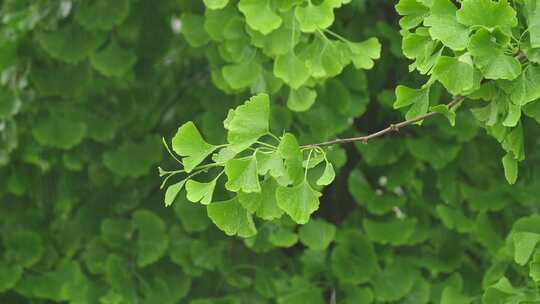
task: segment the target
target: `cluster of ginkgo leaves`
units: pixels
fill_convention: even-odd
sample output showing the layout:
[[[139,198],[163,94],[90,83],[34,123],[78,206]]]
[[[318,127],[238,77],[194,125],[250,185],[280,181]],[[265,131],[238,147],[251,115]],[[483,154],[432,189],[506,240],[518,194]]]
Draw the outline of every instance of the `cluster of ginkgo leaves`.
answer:
[[[520,117],[523,113],[538,120],[538,105],[530,103],[540,97],[540,25],[540,7],[535,0],[514,1],[470,0],[460,1],[459,9],[451,0],[422,1],[410,0],[400,0],[395,9],[403,16],[400,21],[403,39],[403,54],[414,61],[410,66],[410,71],[416,71],[429,77],[427,81],[419,90],[400,85],[396,89],[395,108],[410,107],[405,117],[410,118],[426,113],[429,109],[443,111],[454,125],[455,114],[440,106],[430,106],[430,89],[435,82],[441,83],[449,93],[455,96],[465,96],[469,99],[482,101],[481,106],[471,110],[475,117],[500,144],[506,153],[502,160],[507,181],[514,184],[518,176],[518,162],[524,160],[523,131]]]
[[[285,84],[288,88],[287,105],[289,109],[299,112],[307,111],[314,103],[318,94],[315,86],[342,73],[343,69],[351,63],[358,69],[372,69],[375,59],[380,57],[380,44],[377,38],[370,38],[361,42],[353,42],[329,29],[335,20],[334,11],[352,0],[305,1],[301,0],[261,0],[219,1],[205,0],[206,9],[203,16],[191,13],[184,13],[180,18],[187,41],[194,47],[207,47],[206,56],[210,64],[212,80],[217,87],[226,92],[231,93],[248,90],[254,93],[276,94]]]
[[[206,205],[209,218],[228,235],[238,235],[242,237],[252,237],[256,232],[252,214],[266,220],[278,219],[286,212],[297,224],[304,224],[308,222],[311,214],[318,209],[320,193],[311,186],[308,177],[308,170],[320,165],[324,166],[322,173],[315,182],[318,187],[330,184],[336,175],[333,166],[329,161],[324,150],[316,146],[300,146],[294,135],[287,133],[279,138],[269,131],[269,118],[270,104],[268,95],[260,94],[253,97],[244,104],[229,112],[224,122],[228,143],[220,145],[212,145],[205,141],[193,122],[188,122],[182,125],[172,140],[172,150],[183,158],[177,161],[184,166],[182,170],[166,171],[160,168],[160,175],[165,177],[162,188],[170,177],[183,176],[181,180],[169,186],[165,193],[165,205],[171,205],[185,185],[187,199],[192,202]],[[213,197],[217,182],[224,173],[226,180],[223,187],[235,194],[227,201],[214,202]],[[211,171],[215,173],[210,181],[197,181],[197,174]],[[200,165],[211,155],[212,162]]]

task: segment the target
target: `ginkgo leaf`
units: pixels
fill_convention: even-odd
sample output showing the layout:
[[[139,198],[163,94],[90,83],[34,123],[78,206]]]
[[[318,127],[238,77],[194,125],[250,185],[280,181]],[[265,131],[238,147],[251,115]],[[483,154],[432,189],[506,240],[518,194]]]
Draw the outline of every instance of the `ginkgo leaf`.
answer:
[[[510,34],[510,29],[516,26],[518,22],[517,21],[516,13],[507,0],[494,1],[490,0],[464,0],[456,14],[458,22],[468,26],[482,26],[491,31],[495,28],[499,28],[505,33]]]
[[[265,175],[269,172],[272,177],[277,178],[284,176],[286,173],[283,160],[280,155],[277,151],[270,153],[264,153],[260,152],[256,153],[258,171],[259,175]]]
[[[458,58],[454,57],[442,56],[438,58],[437,62],[433,68],[433,77],[442,83],[444,86],[451,94],[456,95],[462,94],[472,90],[480,86],[480,73],[474,68],[472,60],[468,54],[464,54]]]
[[[350,61],[350,52],[347,44],[341,41],[333,41],[323,37],[316,37],[299,55],[309,69],[313,78],[324,78],[336,76],[341,73],[343,69]]]
[[[333,165],[328,161],[326,161],[325,168],[322,175],[320,177],[317,181],[316,184],[320,186],[326,186],[330,184],[331,184],[335,177],[335,171]]]
[[[180,127],[172,140],[172,149],[179,155],[183,157],[183,163],[185,171],[189,173],[203,161],[209,155],[218,147],[208,143],[204,140],[193,122],[189,121]]]
[[[332,224],[329,223],[324,220],[314,219],[299,228],[299,237],[301,242],[312,249],[317,250],[325,250],[334,239],[336,232],[336,227]]]
[[[47,117],[37,120],[34,124],[34,129],[32,130],[32,134],[38,143],[45,146],[49,146],[64,149],[69,149],[79,144],[84,138],[87,132],[87,128],[86,124],[71,117],[66,116],[59,113],[59,114],[48,115]]]
[[[538,243],[540,242],[540,234],[529,232],[514,232],[512,236],[514,244],[514,261],[520,265],[525,265],[529,260],[532,254],[536,248]]]
[[[395,6],[396,11],[402,16],[399,21],[400,26],[405,29],[410,29],[415,27],[422,23],[424,19],[429,13],[429,8],[420,2],[416,0],[400,0]]]
[[[285,167],[287,174],[285,181],[285,184],[294,183],[298,183],[303,177],[304,172],[302,163],[303,157],[300,147],[296,138],[292,133],[286,133],[282,138],[277,150],[280,156],[284,159]]]
[[[411,119],[423,114],[427,113],[429,106],[429,99],[430,85],[419,89],[413,89],[399,84],[396,88],[396,99],[393,105],[396,109],[412,105],[406,114],[406,119]]]
[[[506,79],[511,80],[516,78],[522,73],[521,65],[518,59],[512,56],[506,54],[505,49],[501,48],[497,42],[493,41],[494,37],[492,37],[488,31],[481,29],[476,32],[470,39],[468,48],[472,55],[475,63],[483,74],[486,79]]]
[[[395,246],[406,244],[408,240],[414,232],[417,220],[413,218],[408,219],[396,219],[383,222],[375,221],[368,219],[364,219],[362,223],[367,235],[372,241],[384,244],[391,244]]]
[[[250,146],[262,136],[268,132],[269,128],[269,109],[270,105],[269,96],[265,94],[258,94],[251,98],[242,105],[238,107],[234,110],[230,110],[226,119],[224,122],[225,129],[228,129],[227,139],[230,144],[230,148],[238,153],[244,150]]]
[[[306,87],[302,87],[296,90],[291,89],[287,101],[287,107],[292,110],[297,112],[301,112],[306,111],[313,105],[315,101],[318,93],[314,90]]]
[[[278,304],[301,304],[305,303],[316,304],[325,304],[325,301],[323,299],[323,293],[322,289],[313,284],[308,280],[302,277],[294,276],[290,280],[283,288],[282,293],[281,291],[276,300]]]
[[[502,163],[503,165],[505,178],[506,178],[509,184],[514,184],[516,181],[518,177],[518,161],[509,153],[507,153],[502,159]]]
[[[201,204],[206,205],[210,204],[212,201],[213,194],[216,184],[217,178],[209,182],[200,182],[192,180],[188,180],[185,185],[187,194],[186,196],[188,200],[195,203],[200,201]]]
[[[362,42],[356,43],[351,42],[347,43],[349,47],[351,54],[351,59],[354,65],[358,69],[371,69],[374,65],[374,60],[380,58],[381,49],[381,45],[377,38],[370,38]]]
[[[441,104],[437,105],[432,107],[430,107],[430,111],[442,114],[443,115],[447,118],[451,126],[455,126],[456,114],[455,112],[449,109],[447,105]]]
[[[238,192],[238,199],[240,204],[250,212],[265,220],[272,220],[281,217],[283,211],[278,207],[276,199],[276,190],[278,186],[277,182],[273,178],[268,178],[261,184],[261,191],[258,193],[250,193]]]
[[[0,292],[3,293],[14,287],[21,278],[23,273],[23,268],[19,265],[8,263],[2,261],[0,264]]]
[[[277,188],[276,195],[278,206],[288,214],[293,220],[299,224],[304,224],[308,222],[311,214],[319,208],[319,198],[321,194],[312,188],[306,180],[305,180],[296,186],[288,187],[280,186]]]
[[[295,9],[295,16],[298,21],[300,26],[300,30],[304,32],[313,32],[319,29],[324,29],[330,26],[334,21],[334,14],[333,10],[338,7],[342,5],[342,0],[327,0],[323,1],[317,5],[313,4],[311,0],[304,6],[299,5]]]
[[[246,159],[233,159],[228,161],[225,166],[225,172],[227,176],[228,180],[224,186],[230,191],[235,192],[241,191],[247,193],[256,192],[260,192],[261,188],[258,177],[257,160],[255,156],[252,156]]]
[[[523,124],[519,123],[516,127],[512,128],[504,137],[502,140],[501,145],[504,150],[513,154],[514,158],[519,161],[525,160],[524,138],[523,131]]]
[[[285,248],[289,248],[293,246],[297,243],[299,238],[297,233],[296,235],[296,233],[283,228],[284,227],[280,227],[272,230],[268,238],[269,242],[276,246],[277,247]]]
[[[21,100],[5,88],[0,88],[0,119],[6,119],[16,114],[19,110],[21,106]]]
[[[248,29],[248,33],[251,37],[252,43],[259,48],[262,48],[263,53],[269,57],[273,57],[285,54],[297,45],[301,37],[299,29],[293,11],[283,14],[283,22],[279,28],[266,35],[263,34],[258,31]],[[287,40],[287,44],[283,42]]]
[[[130,8],[130,0],[117,0],[113,1],[103,0],[94,0],[92,1],[82,1],[77,7],[75,14],[75,18],[79,24],[90,30],[110,30],[113,26],[121,24],[128,16]]]
[[[466,49],[469,38],[469,29],[464,25],[457,21],[456,13],[457,9],[453,3],[449,0],[434,0],[430,10],[430,14],[424,21],[424,25],[428,26],[431,37],[439,40],[445,45],[456,51]]]
[[[205,21],[203,17],[199,15],[190,13],[185,13],[181,15],[180,19],[182,22],[182,32],[187,41],[191,46],[195,47],[199,47],[203,46],[209,42],[210,38],[208,34],[204,29],[204,23]]]
[[[3,242],[4,254],[7,259],[15,262],[15,264],[27,268],[32,266],[42,259],[44,253],[43,240],[40,234],[29,230],[21,230],[19,231],[12,231],[3,238]]]
[[[237,197],[230,200],[221,202],[215,202],[207,206],[207,210],[208,216],[216,226],[230,236],[237,235],[244,238],[251,237],[257,233],[253,220],[251,216],[246,209],[245,210],[238,201]]]
[[[293,49],[291,49],[286,53],[282,55],[277,56],[274,62],[274,72],[275,76],[281,79],[286,83],[293,89],[297,89],[306,83],[310,76],[310,70],[303,61],[298,58]]]
[[[227,65],[223,67],[223,76],[232,89],[240,89],[248,87],[257,81],[258,77],[261,72],[261,66],[254,60],[246,61],[234,64]]]
[[[510,85],[511,91],[511,98],[513,103],[523,106],[539,98],[540,98],[540,66],[534,65],[528,65],[524,70],[519,77],[512,81]]]
[[[98,32],[90,32],[85,30],[75,23],[70,23],[60,27],[58,30],[49,32],[44,32],[37,34],[37,37],[44,50],[52,57],[68,63],[75,63],[83,60],[91,54],[103,43],[105,36]]]
[[[178,194],[182,189],[187,180],[186,181],[185,179],[181,181],[169,186],[166,191],[165,193],[165,197],[164,202],[166,207],[170,206],[175,200]]]
[[[133,215],[133,223],[137,230],[137,239],[136,243],[137,253],[137,266],[142,267],[149,265],[157,261],[164,254],[168,247],[169,241],[166,231],[165,224],[161,218],[152,212],[145,210],[136,210]]]
[[[533,48],[540,48],[540,3],[536,0],[525,0],[524,2],[525,6],[525,10],[528,24],[528,29],[530,36],[530,43]]]
[[[224,25],[232,20],[240,17],[240,14],[236,8],[232,6],[227,6],[222,9],[214,10],[210,9],[205,11],[204,24],[202,28],[198,29],[193,28],[193,32],[202,30],[202,35],[208,35],[212,40],[217,41],[223,41],[225,38],[225,29]]]
[[[438,45],[437,42],[432,39],[430,33],[426,29],[420,28],[414,33],[409,33],[404,35],[402,43],[403,54],[410,59],[415,59],[414,67],[422,74],[425,74],[429,72],[442,52],[442,47],[437,53],[436,49]]]
[[[148,136],[142,141],[136,142],[128,141],[124,142],[114,150],[106,151],[103,155],[103,162],[108,169],[120,176],[129,177],[138,177],[147,173],[153,165],[161,159],[161,141],[159,137],[155,136]]]
[[[374,278],[372,282],[376,299],[383,302],[389,302],[398,300],[408,294],[412,290],[416,273],[412,267],[403,261],[397,261],[385,267],[385,269],[377,274]]]
[[[338,232],[336,239],[337,244],[331,254],[331,263],[332,273],[335,274],[339,281],[344,283],[357,285],[363,283],[368,282],[372,276],[376,273],[379,267],[377,263],[377,257],[372,243],[358,230],[345,230],[347,229]]]
[[[121,48],[116,41],[112,40],[106,48],[96,53],[91,56],[91,62],[93,67],[101,73],[106,76],[112,77],[113,76],[120,77],[127,73],[133,66],[137,60],[136,55],[132,52],[128,50]]]
[[[280,26],[282,22],[282,18],[272,10],[270,0],[240,0],[238,4],[239,10],[245,15],[246,19],[246,23],[252,28],[260,32],[265,35],[270,33],[275,30]]]
[[[507,115],[502,124],[506,127],[516,127],[520,120],[522,111],[521,112],[522,108],[520,105],[516,105],[512,103],[508,103],[508,110]]]

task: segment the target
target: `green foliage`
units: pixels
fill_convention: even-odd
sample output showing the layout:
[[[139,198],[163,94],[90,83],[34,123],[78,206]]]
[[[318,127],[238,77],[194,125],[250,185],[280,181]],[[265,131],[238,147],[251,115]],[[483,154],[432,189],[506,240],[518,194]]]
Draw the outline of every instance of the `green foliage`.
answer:
[[[539,154],[540,90],[540,4],[539,0],[169,0],[165,1],[105,0],[52,1],[0,0],[0,295],[0,303],[142,304],[363,303],[538,303],[540,278]]]

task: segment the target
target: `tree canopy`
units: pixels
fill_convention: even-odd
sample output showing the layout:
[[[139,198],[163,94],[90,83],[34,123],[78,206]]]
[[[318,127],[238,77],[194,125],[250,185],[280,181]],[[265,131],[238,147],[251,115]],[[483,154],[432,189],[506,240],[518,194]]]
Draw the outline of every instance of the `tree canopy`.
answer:
[[[0,0],[0,303],[145,304],[316,304],[411,303],[473,304],[540,303],[540,148],[540,0],[161,0]]]

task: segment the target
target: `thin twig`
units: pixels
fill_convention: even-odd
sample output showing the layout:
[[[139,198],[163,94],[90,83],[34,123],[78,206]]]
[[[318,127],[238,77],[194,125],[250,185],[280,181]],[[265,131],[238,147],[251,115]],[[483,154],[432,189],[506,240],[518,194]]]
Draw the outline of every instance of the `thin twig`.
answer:
[[[333,140],[304,146],[305,147],[317,147],[333,145],[338,144],[342,144],[361,141],[367,145],[368,141],[374,138],[380,137],[392,132],[397,132],[401,129],[415,123],[439,114],[439,112],[429,112],[424,114],[423,114],[416,117],[396,124],[392,124],[385,128],[379,131],[363,136],[347,138]],[[458,105],[465,97],[460,96],[456,96],[447,105],[448,109],[451,109]]]

